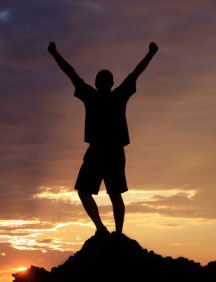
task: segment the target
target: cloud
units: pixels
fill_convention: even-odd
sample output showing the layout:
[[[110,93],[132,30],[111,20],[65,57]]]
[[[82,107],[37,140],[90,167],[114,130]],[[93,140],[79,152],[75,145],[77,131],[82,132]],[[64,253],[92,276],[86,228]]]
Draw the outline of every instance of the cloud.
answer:
[[[59,264],[64,261],[71,255],[73,255],[73,252],[69,251],[61,252],[62,251],[52,250],[48,251],[50,252],[43,253],[39,250],[33,250],[35,251],[27,250],[22,250],[15,249],[12,247],[7,243],[0,243],[0,250],[6,254],[3,256],[1,256],[1,260],[0,275],[2,275],[2,271],[6,271],[8,275],[7,278],[11,276],[12,273],[16,273],[18,271],[13,268],[19,268],[17,267],[23,266],[30,267],[30,265],[36,265],[50,269],[56,264]]]
[[[3,22],[8,20],[9,16],[9,11],[7,10],[0,10],[0,21],[2,21]]]
[[[23,234],[40,230],[45,230],[53,227],[56,222],[88,222],[89,218],[83,208],[76,192],[71,191],[67,187],[63,186],[55,187],[39,187],[39,192],[28,198],[19,202],[17,198],[8,200],[3,203],[0,208],[2,217],[6,220],[11,220],[11,224],[1,226],[0,231],[4,234],[17,235],[16,233],[24,232]],[[168,190],[164,191],[156,190],[157,191],[149,190],[148,191],[140,190],[131,190],[123,195],[126,206],[126,210],[128,214],[157,214],[165,218],[189,218],[199,220],[216,220],[215,206],[213,200],[214,190],[205,194],[201,189],[187,190],[181,189]],[[95,199],[100,207],[101,214],[108,220],[112,217],[112,209],[110,200],[105,191],[99,194]],[[24,222],[20,227],[17,219],[17,213]],[[36,221],[29,224],[24,220],[36,219]]]
[[[200,191],[192,197],[188,197],[185,193],[181,193],[174,195],[165,197],[163,196],[153,196],[153,201],[147,201],[131,203],[127,205],[127,212],[130,214],[143,213],[143,214],[147,213],[151,213],[160,215],[161,217],[189,219],[195,219],[195,222],[200,223],[207,221],[214,223],[216,219],[216,213],[215,209],[213,205],[212,194],[205,194],[205,201],[202,193],[205,193]]]
[[[17,219],[17,217],[23,220],[40,219],[45,221],[58,222],[64,221],[64,222],[76,220],[76,221],[86,217],[85,213],[81,205],[71,205],[70,203],[54,202],[48,199],[39,199],[41,200],[36,199],[32,200],[32,199],[27,200],[21,199],[19,203],[16,197],[16,200],[9,200],[4,204],[2,204],[0,209],[1,213],[1,218],[9,220]]]
[[[153,227],[159,229],[170,229],[177,228],[181,228],[183,227],[177,224],[161,224],[155,223],[151,223],[149,224],[148,225],[148,226]]]
[[[40,240],[37,240],[38,243],[51,243],[53,241],[50,239],[44,239]]]
[[[27,221],[23,220],[21,225],[21,221],[12,220],[8,222],[6,220],[1,222],[2,225],[12,225],[15,227],[12,231],[4,227],[4,226],[0,228],[0,243],[10,243],[11,247],[21,250],[29,250],[34,251],[39,250],[43,253],[49,252],[52,250],[58,250],[63,252],[68,251],[72,251],[76,250],[83,244],[83,240],[87,239],[93,228],[93,224],[88,222],[79,222],[75,221],[57,223],[51,226],[49,222],[41,222],[40,228],[35,228],[33,221],[30,228],[27,227]],[[3,252],[4,256],[8,255],[8,252]],[[81,234],[80,230],[85,231],[85,234]]]

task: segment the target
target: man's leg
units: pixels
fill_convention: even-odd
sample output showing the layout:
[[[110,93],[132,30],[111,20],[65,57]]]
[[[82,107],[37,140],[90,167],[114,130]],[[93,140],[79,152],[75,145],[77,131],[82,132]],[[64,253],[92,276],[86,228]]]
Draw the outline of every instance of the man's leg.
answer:
[[[94,223],[96,227],[97,230],[99,230],[104,226],[99,215],[99,213],[97,205],[91,194],[84,192],[78,191],[78,194],[83,205],[87,213]]]
[[[109,196],[111,200],[113,207],[114,218],[115,220],[116,232],[122,233],[123,226],[124,220],[125,211],[125,207],[121,194],[109,194]]]

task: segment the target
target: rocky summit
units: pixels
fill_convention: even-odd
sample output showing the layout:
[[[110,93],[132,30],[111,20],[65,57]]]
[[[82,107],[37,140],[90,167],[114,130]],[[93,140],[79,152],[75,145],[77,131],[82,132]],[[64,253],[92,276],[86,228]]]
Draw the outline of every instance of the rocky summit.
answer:
[[[15,279],[13,282],[62,282],[85,281],[149,281],[154,282],[158,281],[187,282],[196,282],[194,281],[211,282],[216,281],[216,262],[211,262],[207,265],[202,267],[199,263],[187,259],[182,257],[175,259],[171,257],[164,257],[142,248],[136,240],[131,239],[125,235],[114,232],[101,238],[93,236],[86,241],[80,251],[71,256],[61,265],[52,268],[50,272],[42,268],[31,266],[27,271],[12,274]]]

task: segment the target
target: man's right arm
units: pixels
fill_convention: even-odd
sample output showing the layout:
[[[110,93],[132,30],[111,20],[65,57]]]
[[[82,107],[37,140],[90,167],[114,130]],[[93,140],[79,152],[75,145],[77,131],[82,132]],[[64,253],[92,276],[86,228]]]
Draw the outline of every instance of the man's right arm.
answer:
[[[57,63],[58,65],[64,73],[66,73],[71,80],[75,87],[77,86],[80,81],[82,81],[82,80],[71,65],[59,54],[56,48],[56,46],[54,42],[49,42],[48,49],[49,52],[53,57]]]
[[[136,78],[137,79],[140,75],[146,68],[155,54],[156,54],[158,50],[158,46],[153,42],[151,42],[149,46],[149,51],[142,61],[137,65],[133,72],[133,74]]]

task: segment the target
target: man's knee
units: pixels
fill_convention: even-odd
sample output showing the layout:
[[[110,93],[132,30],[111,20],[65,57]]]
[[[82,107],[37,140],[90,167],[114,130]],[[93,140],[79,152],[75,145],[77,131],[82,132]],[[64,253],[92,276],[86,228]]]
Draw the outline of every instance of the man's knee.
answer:
[[[83,195],[84,192],[78,190],[78,195],[79,197]]]
[[[109,194],[110,200],[111,198],[112,203],[116,203],[123,202],[123,200],[121,194],[120,193],[118,194]]]
[[[87,198],[92,197],[92,195],[88,193],[81,191],[78,190],[78,194],[81,200],[82,199],[86,199]]]

